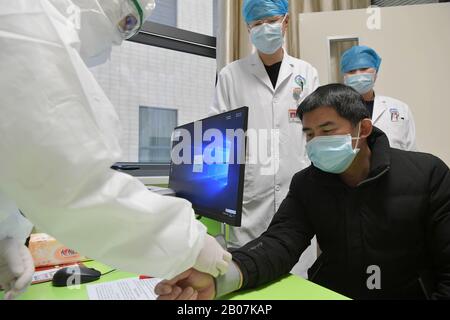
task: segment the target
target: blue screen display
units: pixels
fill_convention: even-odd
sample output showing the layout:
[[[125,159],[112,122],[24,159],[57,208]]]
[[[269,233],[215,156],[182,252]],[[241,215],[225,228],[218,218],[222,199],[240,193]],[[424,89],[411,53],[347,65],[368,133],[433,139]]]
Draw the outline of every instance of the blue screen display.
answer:
[[[191,202],[197,214],[233,225],[239,226],[241,222],[243,183],[245,166],[245,134],[247,127],[248,108],[241,108],[234,111],[222,114],[200,121],[176,128],[173,135],[172,162],[170,172],[170,188],[176,192],[177,197],[183,198]]]

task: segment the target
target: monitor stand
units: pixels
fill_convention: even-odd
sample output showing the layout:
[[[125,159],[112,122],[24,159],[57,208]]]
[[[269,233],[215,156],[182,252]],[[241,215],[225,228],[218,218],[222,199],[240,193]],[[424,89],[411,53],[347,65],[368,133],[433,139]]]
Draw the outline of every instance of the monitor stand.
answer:
[[[228,247],[228,243],[226,234],[227,228],[227,224],[225,223],[221,223],[221,232],[217,235],[215,237],[216,240],[226,251]]]

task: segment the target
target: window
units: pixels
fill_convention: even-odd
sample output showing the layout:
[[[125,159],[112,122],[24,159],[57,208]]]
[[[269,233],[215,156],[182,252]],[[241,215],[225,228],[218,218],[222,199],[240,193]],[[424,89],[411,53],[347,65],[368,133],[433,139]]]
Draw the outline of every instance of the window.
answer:
[[[178,26],[177,25],[177,0],[165,0],[161,1],[156,1],[156,6],[154,11],[148,20],[157,23],[174,27]]]
[[[122,46],[114,48],[110,62],[92,69],[96,78],[116,109],[120,119],[122,128],[120,142],[123,153],[121,162],[130,163],[147,162],[140,159],[139,152],[142,136],[140,130],[141,116],[147,117],[149,113],[141,112],[141,106],[155,106],[162,109],[168,109],[177,111],[177,122],[174,126],[182,125],[206,117],[214,95],[216,71],[216,61],[210,58],[126,41]],[[167,147],[171,147],[168,141]],[[158,116],[157,112],[152,114]]]
[[[211,36],[215,36],[217,28],[217,4],[218,0],[156,0],[156,6],[155,10],[149,18],[149,21],[184,30]]]
[[[216,40],[213,36],[217,10],[217,0],[156,0],[156,9],[138,34],[118,47],[114,47],[109,62],[91,69],[99,83],[117,110],[121,123],[120,143],[122,150],[122,158],[117,167],[124,169],[130,169],[129,173],[138,176],[167,176],[169,171],[171,142],[170,141],[171,131],[175,127],[206,117],[213,100],[216,77]]]
[[[139,163],[166,164],[170,163],[171,149],[171,136],[173,131],[177,125],[177,110],[149,107],[142,107],[141,105],[139,112]]]

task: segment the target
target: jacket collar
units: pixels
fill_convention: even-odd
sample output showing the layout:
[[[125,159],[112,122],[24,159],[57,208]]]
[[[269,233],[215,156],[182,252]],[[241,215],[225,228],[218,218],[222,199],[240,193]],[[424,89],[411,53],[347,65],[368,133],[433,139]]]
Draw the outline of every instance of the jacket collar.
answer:
[[[284,50],[284,54],[282,64],[280,68],[280,72],[278,78],[276,88],[274,89],[261,58],[259,56],[258,52],[253,53],[250,57],[249,62],[250,67],[250,71],[253,75],[270,89],[272,93],[275,93],[283,82],[289,77],[293,74],[294,64],[291,57],[286,53],[286,50]]]
[[[372,152],[371,161],[371,167],[369,177],[369,179],[379,176],[383,172],[390,169],[391,163],[391,150],[389,141],[387,135],[382,131],[376,127],[374,127],[372,134],[368,139],[368,145]]]
[[[367,140],[370,149],[372,153],[371,158],[371,166],[369,175],[367,179],[359,184],[358,188],[363,185],[379,178],[390,170],[391,162],[391,151],[388,138],[385,133],[374,126],[374,129],[371,135]],[[310,176],[311,180],[318,182],[321,184],[330,186],[339,187],[346,186],[339,177],[339,175],[327,173],[320,170],[311,165],[312,174]]]

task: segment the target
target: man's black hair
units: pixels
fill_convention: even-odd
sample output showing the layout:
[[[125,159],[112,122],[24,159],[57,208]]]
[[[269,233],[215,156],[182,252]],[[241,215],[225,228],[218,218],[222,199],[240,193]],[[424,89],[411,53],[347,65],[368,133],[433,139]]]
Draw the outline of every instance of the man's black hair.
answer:
[[[340,116],[348,120],[355,126],[359,124],[364,119],[371,117],[362,97],[357,91],[350,87],[342,84],[330,84],[318,88],[315,92],[308,96],[299,106],[297,112],[298,117],[303,120],[303,115],[314,110],[322,106],[328,106],[334,108]]]

